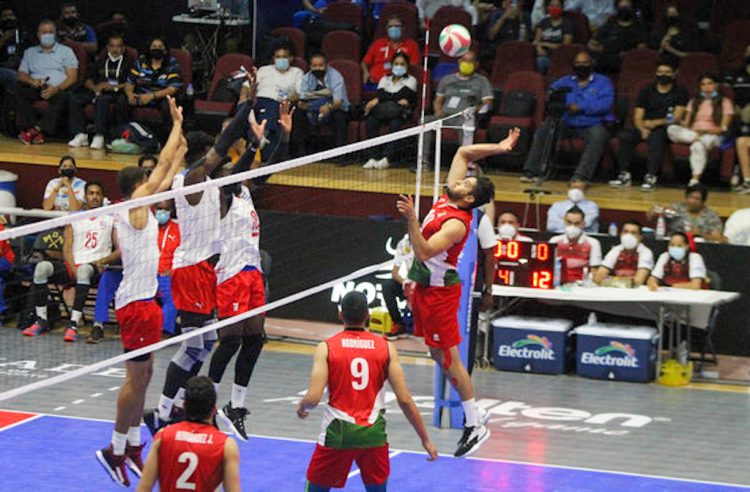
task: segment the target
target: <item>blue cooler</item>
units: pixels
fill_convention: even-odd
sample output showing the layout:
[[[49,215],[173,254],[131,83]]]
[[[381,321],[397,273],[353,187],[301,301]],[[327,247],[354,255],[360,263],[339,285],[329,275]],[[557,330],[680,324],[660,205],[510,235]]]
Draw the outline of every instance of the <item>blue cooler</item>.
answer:
[[[577,337],[577,374],[586,377],[609,380],[619,380],[635,382],[648,382],[654,379],[655,371],[655,363],[658,334],[656,328],[645,326],[631,326],[612,324],[596,323],[577,327],[574,331]]]
[[[573,324],[570,320],[528,317],[508,316],[497,318],[492,321],[493,331],[493,359],[495,367],[500,370],[552,374],[562,374],[566,372],[570,365],[572,346],[570,342]]]

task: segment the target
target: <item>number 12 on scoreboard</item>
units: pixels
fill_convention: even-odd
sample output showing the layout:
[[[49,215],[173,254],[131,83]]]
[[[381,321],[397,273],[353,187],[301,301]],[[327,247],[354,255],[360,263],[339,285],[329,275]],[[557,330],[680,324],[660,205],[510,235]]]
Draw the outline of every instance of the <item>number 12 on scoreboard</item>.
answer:
[[[552,286],[552,275],[550,271],[546,270],[540,271],[534,271],[532,274],[532,287],[542,289],[550,289]]]

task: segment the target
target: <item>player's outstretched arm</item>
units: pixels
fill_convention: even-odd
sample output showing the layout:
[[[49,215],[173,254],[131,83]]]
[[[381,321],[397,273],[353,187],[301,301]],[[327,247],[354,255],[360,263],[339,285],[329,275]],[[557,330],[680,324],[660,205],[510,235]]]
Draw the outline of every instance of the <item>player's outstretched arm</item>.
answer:
[[[407,219],[407,223],[409,236],[414,252],[416,260],[425,261],[444,252],[452,246],[462,240],[466,232],[466,227],[459,219],[451,219],[446,221],[438,232],[434,234],[427,241],[422,235],[420,229],[420,224],[415,212],[413,198],[410,196],[401,195],[396,205],[399,212]]]
[[[136,492],[151,492],[158,479],[158,458],[161,439],[155,439],[151,447],[146,463],[144,467],[142,476],[137,487]]]
[[[225,492],[241,492],[239,470],[239,449],[235,441],[231,438],[226,438],[224,449],[223,472],[223,486]]]
[[[409,422],[416,432],[419,437],[424,448],[428,452],[430,462],[438,458],[438,451],[436,447],[430,439],[420,413],[413,400],[407,384],[403,370],[398,357],[398,352],[392,344],[388,342],[390,356],[390,360],[388,370],[388,380],[396,396],[398,404]]]
[[[465,178],[468,170],[469,163],[479,160],[485,157],[510,151],[515,147],[520,137],[520,129],[516,127],[509,131],[508,137],[496,144],[475,144],[463,146],[459,148],[454,157],[448,174],[447,181],[448,186],[452,186],[456,182]]]
[[[322,398],[328,379],[328,365],[327,361],[328,353],[326,342],[320,342],[317,347],[314,356],[313,366],[308,389],[305,395],[298,405],[297,412],[299,418],[307,418],[309,410],[315,408],[319,403]]]

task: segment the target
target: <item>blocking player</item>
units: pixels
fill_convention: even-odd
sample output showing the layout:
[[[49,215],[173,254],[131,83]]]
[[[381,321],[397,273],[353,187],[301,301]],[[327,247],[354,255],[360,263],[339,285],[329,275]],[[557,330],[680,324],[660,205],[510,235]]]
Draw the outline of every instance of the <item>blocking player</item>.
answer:
[[[461,293],[461,285],[457,270],[458,259],[468,235],[472,219],[472,210],[494,199],[494,184],[486,177],[467,177],[469,163],[487,156],[512,151],[520,136],[520,129],[514,128],[504,140],[497,144],[477,144],[460,147],[453,160],[447,178],[446,194],[437,201],[425,218],[421,226],[415,213],[413,199],[402,195],[397,203],[397,208],[408,221],[408,231],[416,257],[408,276],[411,283],[405,290],[411,304],[416,336],[423,336],[432,357],[440,366],[460,396],[466,420],[463,434],[455,452],[456,458],[474,453],[491,434],[485,426],[488,414],[476,405],[471,379],[459,356],[458,346],[461,341],[457,317]]]
[[[345,295],[341,302],[339,317],[346,327],[342,332],[319,344],[315,352],[310,382],[306,395],[298,404],[297,413],[300,418],[307,418],[309,410],[318,405],[327,385],[330,395],[318,441],[307,471],[307,492],[324,492],[334,488],[344,487],[353,461],[359,466],[367,492],[385,492],[390,469],[388,444],[385,429],[385,380],[389,382],[396,396],[400,408],[418,435],[431,461],[437,459],[438,451],[430,439],[420,414],[411,396],[394,346],[383,337],[370,333],[366,328],[369,315],[367,298],[362,292],[352,291]]]
[[[160,492],[168,492],[184,490],[207,491],[218,490],[222,484],[225,492],[240,492],[239,469],[239,450],[235,442],[213,426],[212,422],[217,410],[216,406],[217,396],[210,379],[204,376],[192,377],[186,384],[184,404],[187,420],[167,427],[159,431],[155,436],[137,492],[151,492],[158,479]]]
[[[262,306],[265,302],[265,291],[259,243],[260,239],[260,221],[250,194],[243,194],[239,183],[222,187],[221,194],[221,235],[223,239],[220,259],[216,266],[218,315],[220,319],[229,318]],[[220,343],[210,360],[209,375],[217,389],[231,358],[239,351],[235,364],[235,373],[230,402],[220,409],[218,415],[224,425],[232,429],[239,438],[246,442],[245,418],[248,412],[244,404],[248,385],[265,340],[264,323],[265,316],[261,314],[218,330]],[[239,173],[249,170],[254,161],[258,146],[264,135],[266,120],[259,125],[252,115],[250,123],[255,140],[250,143],[236,164],[223,166],[219,176]],[[282,136],[279,144],[270,157],[270,161],[284,160],[288,153],[292,122],[289,102],[282,102],[279,112]]]
[[[115,215],[115,229],[120,248],[123,267],[123,279],[116,293],[115,301],[116,313],[121,332],[121,340],[126,353],[158,342],[161,338],[162,312],[154,299],[158,286],[157,280],[159,256],[157,239],[158,235],[157,221],[148,206],[140,206]],[[143,466],[141,457],[140,420],[143,409],[147,387],[152,373],[153,357],[151,353],[135,357],[125,362],[127,375],[118,395],[115,423],[110,445],[96,452],[97,459],[118,485],[130,486],[126,465],[139,477]],[[173,121],[172,131],[152,173],[147,177],[143,168],[133,166],[122,169],[118,174],[118,184],[126,199],[137,199],[168,190],[187,150],[187,146],[182,136],[182,109],[176,106],[174,99],[170,97],[168,101]]]

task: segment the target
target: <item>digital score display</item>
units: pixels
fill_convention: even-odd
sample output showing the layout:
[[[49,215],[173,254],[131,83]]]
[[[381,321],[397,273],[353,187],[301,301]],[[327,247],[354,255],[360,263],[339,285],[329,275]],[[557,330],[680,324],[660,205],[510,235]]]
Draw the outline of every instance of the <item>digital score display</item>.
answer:
[[[542,289],[551,289],[554,285],[554,274],[555,246],[546,242],[527,242],[512,240],[499,240],[496,245],[494,256],[497,264],[495,279],[495,284],[509,286],[526,287]]]

